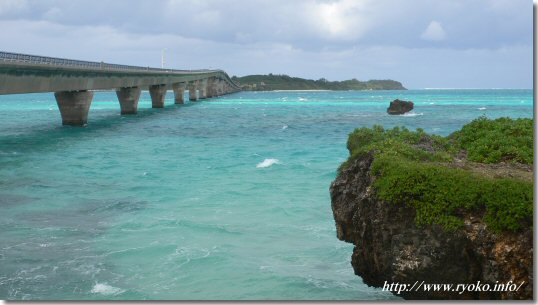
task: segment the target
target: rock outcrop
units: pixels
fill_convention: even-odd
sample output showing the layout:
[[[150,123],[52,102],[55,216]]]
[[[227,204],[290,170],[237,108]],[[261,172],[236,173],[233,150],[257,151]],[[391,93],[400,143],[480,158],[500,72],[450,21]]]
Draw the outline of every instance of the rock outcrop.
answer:
[[[391,115],[399,115],[404,114],[410,111],[414,108],[414,103],[411,101],[405,101],[397,99],[393,101],[392,101],[387,109],[387,113]]]
[[[533,299],[533,242],[532,227],[518,232],[495,233],[489,230],[482,220],[482,212],[477,211],[473,214],[463,215],[465,227],[454,231],[448,231],[437,225],[429,225],[420,227],[415,224],[415,210],[411,206],[386,202],[379,199],[373,186],[374,177],[370,169],[375,155],[370,154],[351,161],[343,170],[330,187],[333,213],[336,224],[338,238],[355,245],[351,262],[355,272],[369,286],[382,287],[387,283],[405,283],[410,287],[416,283],[432,284],[437,283],[462,284],[488,284],[492,289],[497,284],[516,284],[510,287],[520,287],[518,291],[466,291],[462,293],[454,291],[424,291],[424,284],[416,291],[402,291],[399,295],[407,299]]]

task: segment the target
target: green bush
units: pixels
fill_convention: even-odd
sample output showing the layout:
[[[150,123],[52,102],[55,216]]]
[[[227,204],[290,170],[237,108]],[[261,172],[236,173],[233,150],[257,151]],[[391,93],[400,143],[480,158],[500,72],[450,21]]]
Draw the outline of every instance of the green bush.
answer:
[[[463,224],[463,214],[470,212],[484,212],[484,221],[493,231],[516,231],[532,223],[533,203],[533,182],[509,178],[488,178],[469,171],[449,166],[456,154],[462,149],[467,151],[468,159],[475,162],[490,163],[503,161],[518,162],[528,164],[532,163],[533,154],[532,147],[533,125],[530,119],[511,119],[505,118],[494,120],[479,118],[466,125],[459,131],[446,138],[428,134],[421,130],[411,131],[405,128],[395,128],[387,130],[380,126],[356,129],[349,137],[347,145],[351,157],[340,167],[340,171],[353,160],[368,153],[376,155],[371,170],[376,177],[374,185],[380,198],[394,204],[408,204],[416,209],[416,221],[417,225],[438,224],[449,230],[460,228]]]
[[[434,135],[429,135],[419,128],[415,131],[411,131],[404,127],[395,127],[386,131],[382,126],[376,125],[371,128],[364,127],[356,130],[350,134],[347,143],[347,147],[350,153],[350,158],[343,164],[339,168],[340,172],[344,168],[353,160],[370,152],[387,156],[402,156],[408,159],[419,161],[449,161],[453,159],[450,153],[451,149],[448,140],[442,137]],[[430,152],[420,148],[420,144],[429,145],[435,152]]]
[[[468,159],[472,161],[484,163],[497,163],[503,161],[519,162],[525,164],[533,164],[533,120],[529,119],[519,119],[501,118],[494,120],[490,120],[484,117],[481,117],[464,126],[461,130],[454,133],[449,137],[458,144],[460,148],[466,150],[468,155]]]
[[[382,157],[375,160],[373,166],[373,172],[377,178],[374,184],[380,198],[393,203],[407,204],[416,208],[416,221],[417,225],[438,224],[449,230],[457,229],[463,225],[463,221],[461,217],[465,212],[486,210],[484,220],[493,231],[516,231],[531,221],[533,209],[533,201],[532,182],[509,179],[488,179],[458,168],[452,168],[438,164],[413,162],[402,158]]]

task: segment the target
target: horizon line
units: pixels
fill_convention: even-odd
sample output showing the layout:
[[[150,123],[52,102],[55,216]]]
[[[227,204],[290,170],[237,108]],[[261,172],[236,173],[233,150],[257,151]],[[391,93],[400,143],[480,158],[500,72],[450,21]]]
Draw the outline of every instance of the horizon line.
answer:
[[[411,90],[532,90],[535,88],[483,88],[485,87],[479,88],[443,88],[439,87],[435,88],[430,88],[424,87],[426,88],[418,88],[408,89]]]

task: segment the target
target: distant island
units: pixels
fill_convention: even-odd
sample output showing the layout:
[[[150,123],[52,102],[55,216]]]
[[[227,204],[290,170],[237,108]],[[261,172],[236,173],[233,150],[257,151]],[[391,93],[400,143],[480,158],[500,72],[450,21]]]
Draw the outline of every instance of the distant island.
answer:
[[[378,80],[360,81],[356,79],[341,81],[329,81],[324,78],[316,80],[306,79],[279,74],[270,74],[266,75],[249,75],[241,77],[233,76],[231,80],[240,85],[242,90],[247,91],[262,91],[285,90],[407,90],[400,82],[392,80]]]

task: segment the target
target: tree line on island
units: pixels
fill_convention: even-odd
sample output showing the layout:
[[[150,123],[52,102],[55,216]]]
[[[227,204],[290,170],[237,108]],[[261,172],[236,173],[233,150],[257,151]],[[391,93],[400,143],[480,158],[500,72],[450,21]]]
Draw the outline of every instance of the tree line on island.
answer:
[[[261,91],[284,90],[407,90],[400,82],[392,80],[378,80],[360,81],[355,79],[340,81],[330,81],[324,78],[316,80],[306,79],[280,74],[271,74],[265,75],[249,75],[241,77],[233,76],[232,80],[240,86],[243,91]]]

